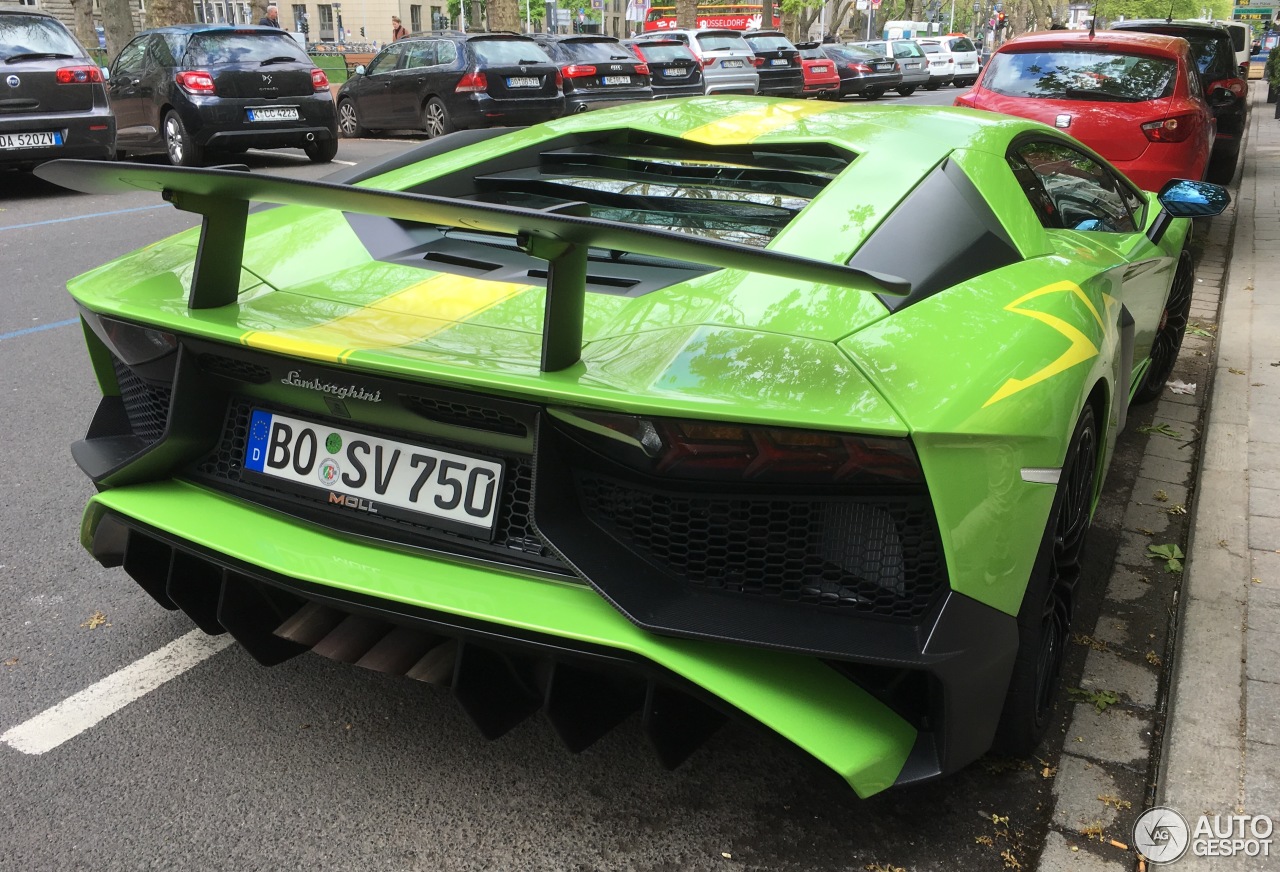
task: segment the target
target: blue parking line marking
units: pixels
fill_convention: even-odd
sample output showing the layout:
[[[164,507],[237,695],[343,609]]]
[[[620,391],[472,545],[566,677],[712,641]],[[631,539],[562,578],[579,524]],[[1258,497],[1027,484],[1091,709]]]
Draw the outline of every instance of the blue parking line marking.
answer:
[[[0,334],[0,341],[34,333],[72,325],[79,323],[79,318],[66,319],[67,320],[40,325]]]
[[[88,219],[106,217],[110,216],[150,210],[168,208],[168,203],[145,207],[137,207],[98,213],[92,213],[23,224],[0,226],[0,231],[21,229]]]

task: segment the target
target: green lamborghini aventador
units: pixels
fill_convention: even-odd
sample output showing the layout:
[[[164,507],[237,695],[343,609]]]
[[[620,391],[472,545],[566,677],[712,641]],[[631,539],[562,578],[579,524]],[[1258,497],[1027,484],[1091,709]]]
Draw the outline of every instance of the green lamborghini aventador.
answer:
[[[244,172],[69,161],[46,164],[38,174],[84,192],[153,190],[203,224],[78,277],[72,284],[103,399],[73,457],[99,488],[83,516],[82,543],[102,565],[120,566],[165,608],[184,610],[206,633],[228,632],[265,665],[313,648],[349,662],[447,685],[486,736],[497,737],[539,709],[575,752],[637,712],[664,765],[678,765],[730,714],[754,720],[836,770],[860,795],[957,770],[994,746],[1009,754],[1031,752],[1047,725],[1080,580],[1080,560],[1095,501],[1128,406],[1160,395],[1179,350],[1194,286],[1188,218],[1222,211],[1224,189],[1177,180],[1159,195],[1143,192],[1067,134],[1029,121],[964,110],[708,97],[593,112],[521,130],[464,131],[321,183]]]

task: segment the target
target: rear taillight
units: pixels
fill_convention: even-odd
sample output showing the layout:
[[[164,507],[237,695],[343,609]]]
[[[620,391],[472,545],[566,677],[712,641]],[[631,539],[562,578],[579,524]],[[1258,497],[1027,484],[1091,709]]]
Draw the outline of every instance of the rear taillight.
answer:
[[[650,418],[577,410],[551,410],[554,416],[578,428],[586,441],[623,464],[653,475],[696,480],[852,484],[919,484],[924,478],[909,440],[796,429],[665,418]]]
[[[100,67],[85,65],[79,66],[62,67],[56,70],[56,81],[60,84],[97,83],[104,82]]]
[[[488,88],[486,74],[477,70],[472,70],[463,76],[455,88],[455,93],[485,92]]]
[[[175,76],[176,83],[185,91],[194,95],[212,95],[216,93],[214,81],[209,72],[198,71],[179,71]]]
[[[632,50],[636,57],[644,62],[648,60],[639,47],[633,47]]]
[[[562,78],[569,79],[574,79],[594,76],[598,73],[595,65],[583,64],[571,64],[561,68]]]
[[[313,84],[314,91],[321,92],[329,89],[329,82],[324,71],[318,68],[311,69],[311,77]]]
[[[635,67],[634,72],[638,75],[649,75],[650,71],[647,64],[641,63]]]
[[[1185,141],[1195,131],[1194,115],[1188,114],[1142,124],[1142,130],[1147,139],[1153,142],[1172,143]]]
[[[851,71],[864,74],[868,74],[873,72],[873,69],[870,65],[858,63],[853,63],[848,67]]]
[[[714,62],[714,58],[703,58],[701,61],[701,67],[706,68],[711,67]]]
[[[757,56],[758,57],[753,57],[752,62],[755,67],[762,67],[764,64],[764,59]]]
[[[563,77],[558,68],[555,73],[554,81],[557,89],[562,89],[563,85]]]
[[[1232,78],[1213,82],[1207,89],[1207,93],[1212,94],[1214,90],[1221,87],[1226,89],[1239,98],[1244,97],[1248,90],[1247,82],[1238,78]]]

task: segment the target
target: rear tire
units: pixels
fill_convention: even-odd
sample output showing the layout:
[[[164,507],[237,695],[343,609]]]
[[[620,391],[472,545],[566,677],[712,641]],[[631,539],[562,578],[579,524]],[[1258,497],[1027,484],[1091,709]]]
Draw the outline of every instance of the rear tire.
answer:
[[[1066,454],[1054,501],[1018,616],[1019,646],[1006,699],[991,751],[999,756],[1026,757],[1036,749],[1048,728],[1055,703],[1078,590],[1084,542],[1089,528],[1099,452],[1099,437],[1092,407],[1086,405],[1079,417]]]
[[[917,86],[910,86],[906,87],[901,87],[896,89],[898,94],[903,97],[910,97],[916,90]]]
[[[1132,404],[1147,403],[1160,397],[1176,362],[1189,320],[1189,312],[1194,290],[1194,270],[1191,255],[1187,250],[1182,250],[1175,275],[1150,354],[1150,364],[1145,373],[1141,384],[1133,395]]]
[[[882,97],[884,93],[884,89],[878,88],[872,88],[863,92],[863,97],[869,101],[876,100]]]
[[[938,90],[940,86],[940,83],[929,83],[924,86],[925,90],[930,92]]]
[[[455,127],[449,117],[447,109],[442,101],[438,98],[432,97],[427,103],[423,111],[423,126],[429,139],[434,139],[454,131]]]
[[[312,162],[321,164],[331,162],[337,154],[338,148],[338,141],[333,139],[311,141],[304,143],[303,148],[307,156]]]
[[[163,131],[167,154],[170,162],[173,166],[194,167],[203,166],[203,149],[190,135],[177,112],[170,109],[163,120]]]

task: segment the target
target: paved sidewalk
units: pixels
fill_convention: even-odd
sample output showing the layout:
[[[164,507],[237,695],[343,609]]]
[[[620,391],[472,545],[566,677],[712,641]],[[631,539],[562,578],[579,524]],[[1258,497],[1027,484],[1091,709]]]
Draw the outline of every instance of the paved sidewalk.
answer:
[[[1189,545],[1171,687],[1168,721],[1157,790],[1157,802],[1180,812],[1194,831],[1200,815],[1268,815],[1280,825],[1280,123],[1255,84],[1253,120],[1237,198],[1237,228],[1223,296],[1217,354]],[[1178,870],[1280,870],[1280,857],[1196,857],[1189,851],[1177,865]],[[1280,855],[1279,831],[1270,843],[1273,854]]]

